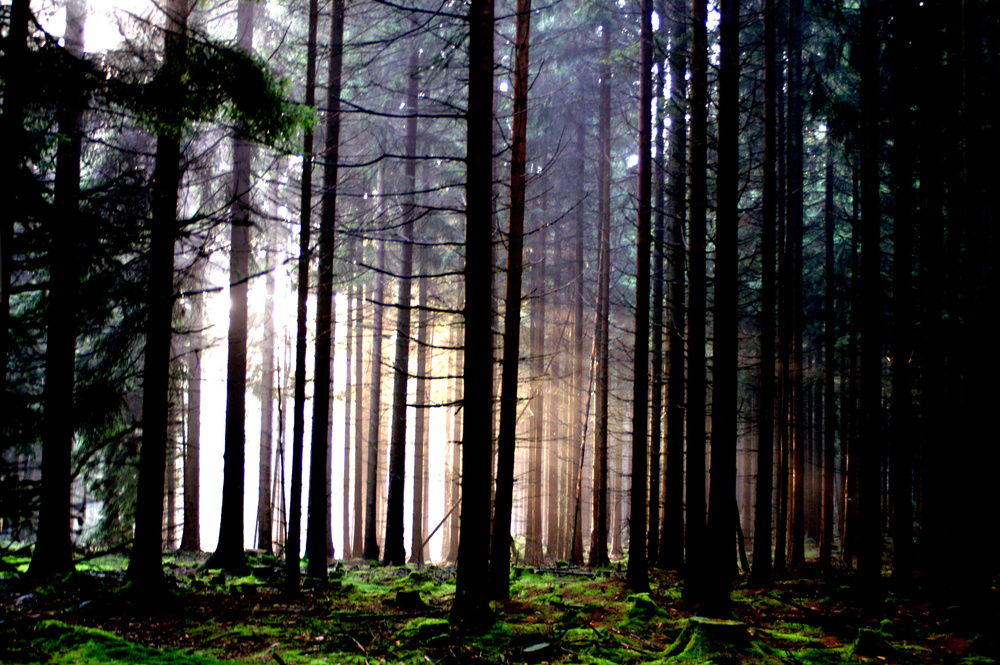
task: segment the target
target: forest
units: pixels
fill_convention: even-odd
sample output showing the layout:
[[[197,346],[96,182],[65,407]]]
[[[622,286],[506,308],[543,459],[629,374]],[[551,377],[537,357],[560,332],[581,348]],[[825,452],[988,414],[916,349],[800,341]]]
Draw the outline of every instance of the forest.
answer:
[[[534,0],[4,0],[0,30],[0,243],[3,380],[0,473],[0,661],[33,662],[206,662],[213,659],[346,662],[996,662],[998,558],[988,540],[1000,503],[991,483],[999,460],[991,414],[999,365],[988,314],[998,302],[992,198],[1000,146],[1000,5],[981,0]],[[309,618],[297,642],[265,616]],[[190,632],[213,617],[231,632],[191,641]],[[244,645],[275,639],[270,647],[226,649],[236,630],[250,631]]]

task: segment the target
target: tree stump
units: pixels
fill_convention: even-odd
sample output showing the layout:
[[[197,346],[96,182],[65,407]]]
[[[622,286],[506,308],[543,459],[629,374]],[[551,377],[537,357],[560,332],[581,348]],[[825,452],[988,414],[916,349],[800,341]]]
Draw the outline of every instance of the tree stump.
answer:
[[[698,662],[710,660],[717,661],[719,656],[732,656],[734,660],[736,656],[750,647],[750,638],[745,623],[733,620],[715,619],[695,616],[689,619],[687,625],[666,653],[666,658],[682,656],[685,661]]]

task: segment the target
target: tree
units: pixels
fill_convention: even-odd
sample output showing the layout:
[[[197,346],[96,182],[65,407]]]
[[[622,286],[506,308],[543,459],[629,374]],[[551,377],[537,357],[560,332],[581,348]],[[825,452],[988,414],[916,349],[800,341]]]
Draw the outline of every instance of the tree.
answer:
[[[730,589],[734,571],[732,550],[736,478],[738,335],[738,262],[739,184],[739,0],[723,0],[720,6],[720,60],[718,90],[718,148],[714,299],[711,469],[707,542],[709,560],[706,564],[705,579],[701,581],[700,611],[708,616],[726,617],[730,612]]]
[[[514,101],[510,177],[511,189],[508,235],[506,289],[504,315],[499,434],[497,443],[498,457],[490,567],[491,595],[497,599],[509,599],[511,523],[513,495],[518,396],[523,260],[523,240],[526,181],[526,156],[531,0],[518,0],[517,10],[513,88]]]
[[[272,532],[273,510],[271,501],[273,414],[275,371],[274,367],[275,357],[274,345],[275,337],[274,305],[275,291],[274,264],[268,256],[265,281],[266,296],[264,316],[265,325],[262,353],[261,425],[257,516],[258,548],[269,554],[273,552]]]
[[[75,295],[79,278],[76,256],[78,229],[80,222],[80,171],[82,132],[82,116],[86,103],[86,94],[78,63],[83,53],[83,35],[86,12],[85,0],[74,0],[67,3],[65,44],[72,68],[66,72],[62,102],[57,112],[60,133],[67,137],[57,147],[54,215],[48,221],[52,225],[45,367],[44,408],[45,417],[42,441],[42,486],[38,536],[28,573],[31,577],[42,578],[73,571],[70,527],[71,457],[75,424],[74,394],[77,327],[77,299]]]
[[[638,168],[638,224],[637,233],[635,343],[632,451],[632,470],[630,523],[631,543],[628,562],[627,579],[630,586],[640,592],[649,590],[647,553],[646,548],[648,454],[649,382],[649,320],[652,180],[651,125],[653,36],[652,31],[652,0],[641,0],[639,125]]]
[[[306,354],[307,307],[309,288],[309,267],[311,256],[310,233],[311,224],[314,135],[311,126],[306,126],[304,133],[301,183],[299,253],[297,271],[297,290],[294,394],[293,399],[293,425],[292,462],[289,513],[289,528],[285,551],[285,570],[286,592],[290,595],[298,593],[301,574],[300,568],[302,479],[302,465],[305,419]],[[309,0],[306,75],[304,98],[306,106],[311,107],[315,104],[318,15],[318,0]]]
[[[149,274],[143,381],[142,437],[136,515],[135,537],[126,575],[138,597],[160,596],[164,589],[161,524],[163,517],[163,500],[168,412],[168,378],[170,359],[171,322],[174,299],[173,278],[174,241],[176,232],[181,138],[181,123],[163,124],[157,135],[152,198],[152,214],[148,263]],[[185,0],[173,0],[165,5],[164,54],[162,69],[168,99],[183,99],[182,77],[186,68],[187,20],[193,7]]]
[[[230,260],[230,322],[228,336],[227,389],[223,494],[219,538],[216,551],[205,564],[210,568],[242,569],[247,567],[243,540],[247,351],[248,307],[248,289],[250,277],[251,178],[253,149],[250,143],[242,138],[236,138],[233,147],[233,199]],[[254,4],[248,1],[241,1],[237,11],[237,47],[250,54],[253,48]]]
[[[408,83],[406,99],[406,162],[404,166],[404,180],[407,193],[400,230],[402,234],[394,374],[394,381],[389,463],[389,478],[384,563],[397,566],[405,564],[404,529],[405,462],[407,418],[407,402],[411,332],[411,282],[413,270],[413,243],[415,218],[418,91],[418,49],[410,54],[408,66]]]
[[[763,9],[764,39],[763,160],[762,168],[761,247],[760,378],[757,469],[754,528],[753,568],[751,572],[751,584],[762,588],[770,584],[772,567],[771,555],[774,423],[775,337],[775,245],[777,133],[776,112],[777,95],[776,58],[776,3],[772,0],[766,0]]]
[[[492,0],[472,0],[469,10],[469,63],[466,158],[466,214],[465,299],[464,310],[465,326],[462,405],[463,409],[461,525],[455,598],[449,619],[456,625],[481,626],[489,620],[488,587],[492,413],[492,331],[491,296],[493,204],[492,183],[493,65],[494,4]]]
[[[330,47],[324,159],[325,163],[319,236],[319,253],[314,384],[313,426],[311,441],[307,553],[309,561],[307,571],[310,576],[325,579],[327,574],[327,543],[330,526],[327,497],[328,450],[332,353],[334,242],[337,208],[339,148],[341,119],[340,115],[345,4],[343,0],[333,0],[330,28]]]
[[[367,447],[365,498],[364,538],[363,558],[367,560],[378,560],[380,548],[377,537],[377,527],[378,485],[377,480],[380,434],[381,386],[384,286],[386,266],[385,239],[379,239],[378,244],[373,303],[372,345],[370,353],[371,373],[369,396],[369,427]],[[384,195],[384,171],[380,169],[378,175],[378,190],[376,195],[380,212]]]

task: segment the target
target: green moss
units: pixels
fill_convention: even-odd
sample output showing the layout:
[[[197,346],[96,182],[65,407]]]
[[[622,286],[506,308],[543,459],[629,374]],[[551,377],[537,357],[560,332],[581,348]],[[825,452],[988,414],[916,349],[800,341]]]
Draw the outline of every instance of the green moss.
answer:
[[[402,639],[417,642],[421,644],[432,644],[446,640],[450,632],[450,624],[446,619],[421,617],[410,621],[399,631],[398,636]]]
[[[188,665],[215,665],[221,662],[214,657],[184,653],[174,649],[156,649],[131,643],[112,633],[96,629],[69,625],[56,621],[46,621],[39,625],[31,639],[35,652],[46,655],[44,659],[25,662],[44,662],[58,665],[63,663],[81,665],[99,664]]]

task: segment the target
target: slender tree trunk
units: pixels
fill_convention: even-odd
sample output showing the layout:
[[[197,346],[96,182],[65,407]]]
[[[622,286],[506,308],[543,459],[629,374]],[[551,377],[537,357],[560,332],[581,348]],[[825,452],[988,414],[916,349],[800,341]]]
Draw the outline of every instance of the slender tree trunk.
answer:
[[[201,356],[204,345],[202,331],[203,325],[203,305],[200,298],[192,304],[192,317],[189,325],[191,329],[187,337],[187,405],[183,479],[184,491],[184,517],[180,550],[187,552],[200,552],[200,448],[201,388]],[[195,266],[196,284],[200,284],[202,269],[199,264]]]
[[[286,591],[289,595],[298,594],[300,579],[302,469],[305,417],[306,355],[307,337],[307,306],[309,286],[309,267],[311,259],[310,229],[311,224],[314,136],[311,128],[307,127],[304,134],[300,211],[299,261],[297,268],[297,298],[293,429],[291,477],[288,536],[285,549],[285,569]],[[309,9],[305,101],[307,107],[315,107],[316,66],[318,19],[318,0],[310,0]]]
[[[429,511],[428,493],[428,440],[430,397],[430,385],[428,380],[429,358],[433,342],[432,333],[429,326],[428,307],[428,260],[426,247],[421,247],[417,249],[421,275],[418,280],[417,365],[416,391],[415,400],[417,407],[414,438],[414,479],[411,553],[410,562],[422,568],[427,556],[424,547],[427,519]]]
[[[761,361],[760,378],[757,469],[754,526],[752,584],[758,588],[770,585],[772,572],[771,541],[774,448],[775,312],[775,287],[776,147],[776,46],[775,42],[776,0],[764,0],[764,95],[763,116],[764,126],[763,159],[761,257],[761,308],[760,319]]]
[[[406,123],[406,148],[407,159],[404,168],[404,178],[406,190],[401,230],[402,236],[394,370],[393,406],[389,461],[389,476],[384,563],[391,565],[403,565],[406,559],[403,534],[405,485],[405,465],[410,344],[412,335],[411,326],[411,281],[413,270],[413,226],[415,219],[417,128],[418,94],[418,50],[413,50],[408,65],[409,75],[406,108],[408,115]]]
[[[584,366],[584,239],[585,231],[583,206],[578,204],[575,218],[576,228],[572,271],[573,279],[573,341],[574,345],[573,368],[573,394],[571,403],[572,423],[571,445],[573,450],[572,465],[575,489],[573,508],[570,562],[577,566],[584,563],[582,495],[586,423],[589,413],[589,398],[585,411],[583,405],[583,392],[588,390]],[[584,199],[585,163],[585,133],[582,125],[578,125],[574,167],[576,175],[576,197],[579,202]]]
[[[671,83],[670,117],[669,216],[668,241],[670,278],[668,319],[669,364],[667,394],[667,428],[665,488],[659,563],[662,567],[677,570],[684,564],[684,484],[685,368],[686,309],[685,246],[684,242],[687,184],[687,52],[690,14],[685,0],[674,0],[670,7],[671,43],[670,61]]]
[[[85,93],[76,73],[72,67],[67,75],[57,112],[59,132],[68,139],[59,142],[56,158],[55,209],[50,224],[49,283],[43,403],[41,500],[36,544],[27,575],[37,579],[73,571],[71,524],[71,459],[74,434],[74,397],[77,321],[77,291],[79,279],[76,255],[80,222],[80,168],[83,112],[86,104]],[[66,4],[65,47],[74,62],[82,56],[86,5],[84,0],[72,0]]]
[[[268,260],[265,281],[266,297],[264,314],[265,324],[262,358],[262,378],[261,421],[257,519],[258,538],[257,547],[270,555],[273,551],[272,532],[273,512],[271,503],[273,416],[274,394],[274,339],[275,333],[274,310],[275,280],[273,264]]]
[[[878,0],[863,0],[861,11],[861,42],[863,70],[861,74],[861,114],[862,120],[861,153],[861,273],[863,282],[861,306],[861,397],[859,446],[855,452],[860,453],[858,569],[861,582],[859,589],[865,600],[873,601],[879,596],[881,576],[881,518],[879,481],[881,461],[881,413],[882,291],[880,237],[881,216],[879,190],[880,183],[879,164],[879,37]]]
[[[343,543],[342,558],[346,560],[352,558],[353,552],[351,540],[352,533],[351,528],[351,448],[352,410],[354,403],[354,391],[352,369],[353,360],[354,308],[354,297],[355,287],[352,283],[348,289],[346,296],[347,305],[345,337],[346,344],[345,363],[345,401],[343,475],[342,502],[342,535]],[[356,465],[354,470],[355,479],[359,475],[360,465]],[[360,439],[356,439],[354,445],[357,450],[360,446]],[[357,391],[359,401],[361,389],[360,384]],[[355,519],[360,512],[356,511]]]
[[[598,309],[595,329],[597,356],[597,376],[595,422],[593,510],[593,530],[591,536],[588,563],[591,567],[603,567],[609,565],[608,546],[608,350],[610,281],[610,184],[611,180],[610,133],[610,67],[607,60],[610,55],[610,25],[606,23],[601,26],[603,59],[601,66],[599,137],[600,154],[598,168],[600,235],[600,250],[598,274]]]
[[[469,70],[467,128],[467,150],[465,292],[465,314],[463,420],[461,525],[455,598],[451,611],[452,624],[482,626],[489,617],[488,586],[492,429],[492,376],[493,352],[491,305],[493,182],[492,166],[494,5],[492,0],[472,0],[469,12]]]
[[[820,564],[828,570],[832,565],[832,553],[834,537],[834,482],[836,422],[836,399],[835,390],[836,352],[835,348],[837,332],[835,303],[836,279],[835,249],[834,245],[836,214],[834,197],[835,155],[833,139],[828,139],[827,159],[825,181],[825,291],[824,302],[825,314],[824,337],[824,401],[822,515],[822,525],[820,541]]]
[[[497,472],[490,568],[491,596],[497,599],[509,599],[510,549],[517,419],[522,275],[523,243],[526,179],[527,96],[528,92],[531,0],[518,0],[515,42],[515,65],[513,81],[513,122],[510,183],[510,210],[504,320]]]
[[[705,368],[706,282],[707,188],[707,116],[708,110],[707,53],[707,8],[705,0],[694,0],[692,7],[691,98],[691,152],[690,157],[691,181],[689,242],[689,295],[686,480],[686,564],[685,595],[693,600],[701,597],[706,572],[704,559],[707,554],[705,539],[706,514],[705,497],[705,456],[706,440],[705,407],[706,385]]]
[[[152,213],[148,266],[146,334],[143,376],[143,412],[136,514],[135,536],[126,577],[139,598],[153,599],[166,590],[162,564],[162,542],[163,494],[166,453],[171,326],[174,298],[173,275],[174,242],[176,237],[181,138],[180,128],[168,126],[158,134],[153,176]],[[173,0],[165,6],[164,53],[163,69],[169,98],[182,99],[182,77],[186,62],[187,21],[192,7],[186,0]]]
[[[451,402],[456,405],[452,410],[450,437],[450,474],[447,480],[449,489],[448,493],[449,499],[448,506],[444,509],[450,512],[448,528],[448,541],[449,545],[445,561],[456,562],[458,557],[459,531],[459,513],[456,508],[461,502],[461,487],[460,483],[462,462],[460,445],[463,422],[459,389],[460,379],[458,372],[458,351],[452,351],[449,362],[451,381]],[[456,327],[452,327],[450,345],[453,350],[458,346],[460,330]]]
[[[384,283],[386,253],[384,240],[379,240],[377,254],[377,263],[373,299],[373,320],[371,354],[371,364],[368,446],[366,465],[365,516],[363,558],[367,560],[378,560],[380,551],[377,534],[378,481],[377,477],[380,445],[381,405],[381,378],[383,322]],[[377,196],[380,203],[384,194],[384,173],[380,170]]]
[[[894,205],[893,228],[892,416],[890,465],[893,506],[892,536],[893,548],[892,570],[893,584],[904,593],[912,582],[914,564],[913,558],[912,461],[912,442],[914,438],[911,363],[914,321],[912,300],[913,238],[912,190],[914,170],[912,147],[911,113],[913,82],[911,71],[913,54],[910,44],[913,37],[912,2],[897,0],[893,3],[894,11],[893,49],[895,54],[894,71],[893,114],[895,134],[893,142],[893,195]]]
[[[354,470],[355,474],[353,511],[354,517],[352,536],[352,552],[355,558],[363,556],[363,548],[364,494],[367,477],[365,461],[364,416],[363,410],[364,402],[363,372],[364,368],[363,340],[364,320],[364,286],[360,285],[356,288],[354,309],[355,313],[355,379],[356,391],[354,425],[355,425],[354,444]]]
[[[635,344],[633,371],[632,475],[630,493],[630,546],[626,577],[631,588],[641,592],[649,590],[647,551],[647,515],[649,403],[649,322],[652,179],[652,161],[651,148],[652,122],[650,111],[652,100],[652,57],[653,45],[652,22],[652,0],[642,0],[640,12],[640,54],[639,79],[640,87],[639,104],[638,223],[637,230]]]

